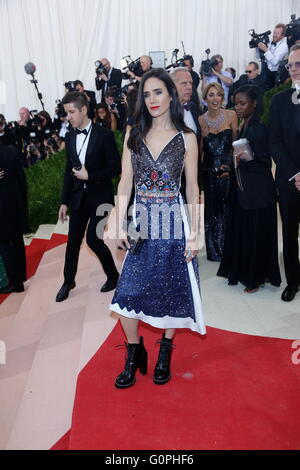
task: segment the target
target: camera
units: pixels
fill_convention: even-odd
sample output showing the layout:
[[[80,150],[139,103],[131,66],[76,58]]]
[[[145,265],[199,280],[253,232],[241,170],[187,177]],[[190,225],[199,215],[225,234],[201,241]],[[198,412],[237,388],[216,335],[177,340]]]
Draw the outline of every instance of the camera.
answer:
[[[143,70],[141,66],[140,58],[139,58],[135,60],[132,59],[131,56],[124,56],[121,63],[126,64],[125,67],[122,68],[122,72],[125,73],[129,71],[130,71],[135,75],[140,77],[144,74]]]
[[[39,115],[38,116],[38,111],[36,110],[31,110],[30,113],[32,116],[32,124],[33,126],[37,126],[41,125],[41,119]]]
[[[96,73],[97,77],[103,74],[104,73],[106,73],[106,70],[104,66],[101,62],[102,61],[97,60],[96,62],[95,60]]]
[[[290,23],[286,25],[286,32],[285,36],[287,37],[287,43],[289,48],[293,46],[295,42],[296,41],[300,39],[300,18],[296,19],[296,15],[294,13],[292,16],[291,14],[291,19]]]
[[[64,107],[61,101],[62,100],[56,100],[55,102],[57,106],[56,107],[56,113],[59,118],[64,118],[68,115],[67,114],[64,109]]]
[[[201,76],[210,76],[212,72],[212,70],[217,64],[218,66],[218,61],[216,60],[211,60],[209,57],[210,53],[211,53],[210,49],[206,49],[205,52],[207,56],[207,59],[201,62],[201,64],[199,72]]]
[[[258,44],[261,43],[268,45],[270,41],[269,38],[270,34],[271,36],[271,32],[270,30],[260,34],[257,34],[254,29],[252,29],[248,31],[249,33],[252,38],[249,43],[249,47],[251,48],[255,48],[258,47]]]
[[[69,91],[67,92],[71,92],[76,91],[75,84],[75,82],[73,81],[69,81],[64,84],[65,88]]]

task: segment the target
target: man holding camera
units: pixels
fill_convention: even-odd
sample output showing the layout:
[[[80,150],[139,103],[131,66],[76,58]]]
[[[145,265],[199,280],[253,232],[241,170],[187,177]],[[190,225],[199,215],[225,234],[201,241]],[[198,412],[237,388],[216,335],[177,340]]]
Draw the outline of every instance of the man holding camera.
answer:
[[[140,57],[140,63],[142,72],[142,76],[143,75],[150,70],[151,70],[153,62],[151,57],[146,55],[144,55]],[[128,72],[127,70],[127,75],[131,78],[138,81],[139,82],[141,81],[142,77],[137,75],[133,72],[129,70]]]
[[[107,282],[101,287],[101,292],[109,292],[115,288],[119,277],[111,252],[103,240],[103,233],[99,233],[104,215],[97,215],[97,210],[101,204],[114,205],[114,196],[112,182],[112,178],[119,175],[121,171],[120,157],[116,145],[113,132],[106,128],[92,122],[88,116],[88,102],[85,94],[77,92],[71,92],[66,94],[62,101],[68,119],[73,127],[66,135],[65,141],[67,154],[67,163],[65,172],[61,203],[59,211],[59,218],[63,223],[66,219],[67,210],[70,206],[69,232],[65,258],[64,273],[64,282],[56,297],[56,302],[62,302],[68,298],[70,290],[74,288],[80,249],[85,232],[87,244],[91,250],[95,253],[99,260],[107,277]]]
[[[262,42],[258,43],[258,49],[264,53],[264,58],[266,63],[265,72],[266,75],[265,80],[265,90],[267,91],[275,86],[276,75],[281,62],[288,53],[287,37],[285,37],[286,31],[286,26],[283,24],[277,24],[274,29],[272,43],[268,46]]]
[[[101,90],[102,94],[102,98],[101,101],[104,102],[105,100],[105,95],[109,88],[114,87],[121,88],[122,80],[122,74],[121,70],[111,67],[111,65],[107,58],[103,58],[100,62],[104,70],[103,73],[99,74],[96,78],[96,86],[97,90]]]
[[[276,164],[276,176],[275,180],[278,190],[283,232],[283,254],[287,286],[282,294],[282,300],[288,302],[293,300],[300,287],[299,241],[298,237],[300,221],[300,155],[299,151],[300,147],[300,45],[295,45],[291,48],[288,60],[287,68],[290,74],[293,83],[293,87],[275,95],[271,104],[269,125],[270,145],[271,154]]]
[[[82,93],[86,93],[87,98],[89,105],[88,117],[93,120],[95,117],[95,113],[96,105],[97,105],[95,93],[94,91],[86,90],[85,89],[82,82],[83,81],[77,80],[74,82],[75,90]]]
[[[213,65],[211,68],[211,73],[208,75],[203,75],[202,79],[202,83],[201,87],[203,92],[205,88],[209,83],[213,83],[217,82],[223,87],[224,91],[224,106],[226,107],[228,102],[229,88],[234,83],[232,76],[229,72],[223,70],[223,65],[224,61],[222,56],[218,54],[211,57],[211,61]]]

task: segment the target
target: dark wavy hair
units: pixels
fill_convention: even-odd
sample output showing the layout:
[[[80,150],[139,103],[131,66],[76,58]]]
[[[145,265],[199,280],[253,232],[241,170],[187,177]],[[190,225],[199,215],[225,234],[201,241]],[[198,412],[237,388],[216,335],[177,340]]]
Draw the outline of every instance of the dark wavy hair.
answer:
[[[152,121],[153,119],[149,112],[145,103],[144,94],[144,87],[147,80],[151,78],[156,78],[162,81],[165,85],[168,91],[169,95],[172,99],[170,103],[170,117],[174,126],[178,131],[194,132],[185,125],[184,120],[183,108],[179,100],[175,84],[167,72],[161,68],[154,68],[144,74],[139,87],[134,118],[135,116],[136,123],[131,130],[127,144],[129,149],[136,152],[140,150],[142,143],[152,126]]]
[[[255,121],[259,121],[261,116],[263,112],[263,97],[261,92],[257,86],[253,85],[244,85],[242,86],[236,90],[233,96],[233,103],[235,99],[235,97],[238,93],[242,93],[246,94],[249,99],[253,102],[257,101],[256,102],[256,107],[248,125],[253,122]]]

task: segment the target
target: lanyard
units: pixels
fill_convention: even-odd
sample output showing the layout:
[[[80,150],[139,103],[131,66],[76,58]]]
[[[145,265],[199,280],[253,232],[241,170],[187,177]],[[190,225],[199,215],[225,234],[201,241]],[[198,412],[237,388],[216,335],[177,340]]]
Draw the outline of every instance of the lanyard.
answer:
[[[88,136],[89,136],[92,126],[92,122],[90,125],[90,127],[88,133],[86,135],[82,145],[78,154],[78,158],[80,158],[80,155],[84,146]]]

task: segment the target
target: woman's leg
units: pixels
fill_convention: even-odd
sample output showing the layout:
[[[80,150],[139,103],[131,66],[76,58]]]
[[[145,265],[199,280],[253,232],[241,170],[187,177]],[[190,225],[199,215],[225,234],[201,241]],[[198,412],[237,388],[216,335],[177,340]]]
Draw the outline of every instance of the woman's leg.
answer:
[[[165,338],[167,339],[171,339],[169,340],[173,339],[174,336],[176,332],[176,329],[166,329],[165,332]]]
[[[139,320],[127,318],[122,316],[120,316],[120,321],[124,331],[128,344],[139,344],[140,342],[140,338],[138,332]]]

